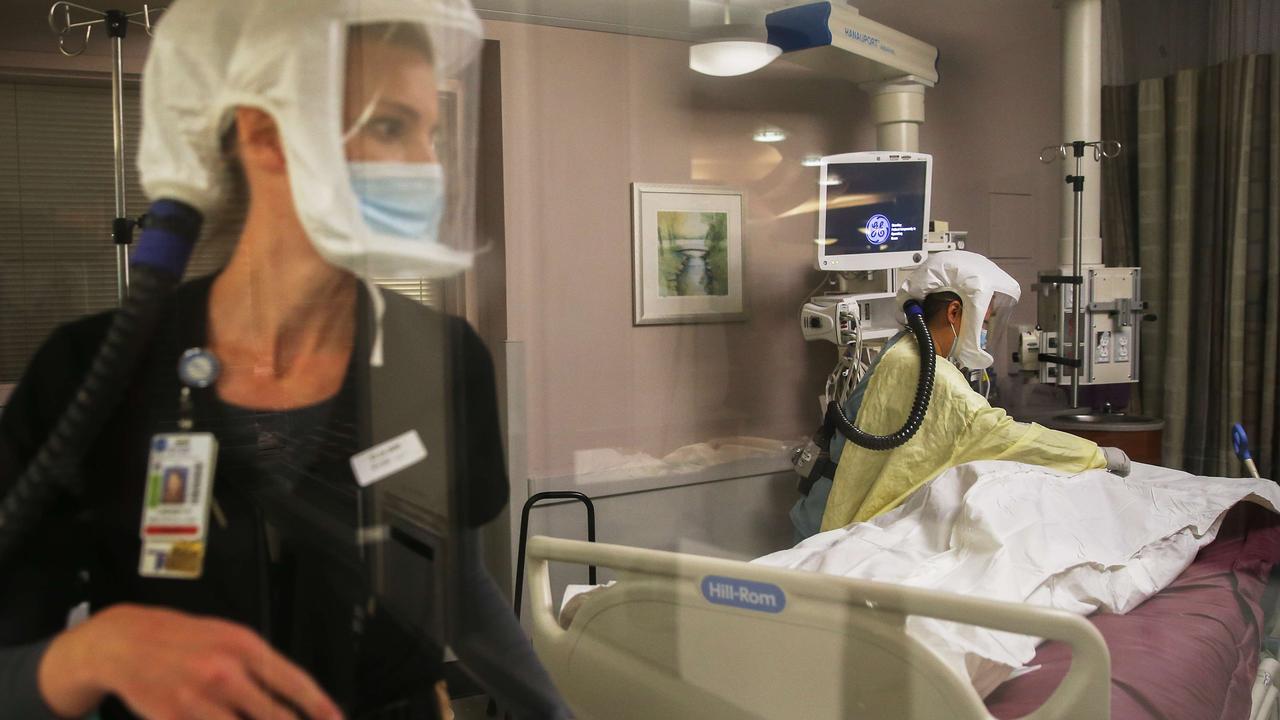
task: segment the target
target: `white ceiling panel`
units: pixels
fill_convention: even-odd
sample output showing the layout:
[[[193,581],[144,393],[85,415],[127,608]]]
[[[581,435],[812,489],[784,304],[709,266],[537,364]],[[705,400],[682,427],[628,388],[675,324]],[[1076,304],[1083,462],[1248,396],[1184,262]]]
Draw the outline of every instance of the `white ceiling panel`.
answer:
[[[474,0],[480,15],[493,19],[511,20],[645,36],[681,39],[692,39],[699,28],[720,24],[724,22],[725,3],[719,0]],[[734,0],[728,5],[733,23],[763,23],[763,18],[769,11],[791,4],[782,0]]]
[[[643,36],[692,40],[698,28],[722,23],[725,4],[720,0],[473,0],[478,12],[485,18],[551,25]],[[47,24],[47,16],[52,3],[48,0],[0,0],[5,9],[6,22],[0,26],[0,50],[35,52],[48,51],[56,41]],[[733,22],[760,23],[767,12],[789,4],[786,0],[731,0],[730,11]],[[76,0],[77,4],[95,8],[112,8],[131,12],[143,9],[144,0]],[[109,50],[103,33],[96,29],[88,53],[106,55]],[[264,2],[302,2],[306,0],[260,0]],[[168,3],[150,2],[153,8]]]

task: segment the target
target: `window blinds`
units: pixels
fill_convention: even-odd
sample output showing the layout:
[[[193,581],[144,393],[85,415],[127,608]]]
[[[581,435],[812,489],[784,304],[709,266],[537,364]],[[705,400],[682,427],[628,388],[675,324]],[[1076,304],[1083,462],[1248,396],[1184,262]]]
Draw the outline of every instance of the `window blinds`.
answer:
[[[113,150],[110,90],[104,86],[51,85],[0,82],[0,346],[0,383],[17,379],[34,351],[55,326],[70,319],[116,306],[116,259],[110,231],[114,211]],[[137,140],[137,88],[126,89],[126,157],[132,159]],[[127,202],[130,215],[141,213],[146,207],[132,167],[127,167]]]

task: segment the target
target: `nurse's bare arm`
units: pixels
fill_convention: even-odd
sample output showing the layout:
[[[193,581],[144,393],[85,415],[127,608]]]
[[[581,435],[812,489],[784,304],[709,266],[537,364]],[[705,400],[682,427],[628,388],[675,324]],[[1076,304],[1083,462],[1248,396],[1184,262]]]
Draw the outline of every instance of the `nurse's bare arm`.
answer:
[[[37,670],[39,690],[49,708],[67,718],[87,715],[109,695],[118,696],[136,715],[159,720],[193,717],[224,720],[294,717],[292,707],[306,719],[327,720],[343,717],[335,704],[306,673],[288,661],[247,628],[219,619],[200,617],[167,609],[121,604],[104,610],[80,625],[57,635],[46,649]]]

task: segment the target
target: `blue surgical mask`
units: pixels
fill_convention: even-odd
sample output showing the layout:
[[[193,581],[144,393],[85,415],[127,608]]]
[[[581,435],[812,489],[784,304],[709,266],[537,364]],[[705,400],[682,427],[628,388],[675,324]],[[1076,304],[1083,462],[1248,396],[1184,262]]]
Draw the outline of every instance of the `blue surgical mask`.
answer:
[[[441,165],[432,163],[371,162],[348,162],[353,191],[358,200],[362,216],[367,226],[375,233],[409,240],[436,242],[445,202],[445,182]]]

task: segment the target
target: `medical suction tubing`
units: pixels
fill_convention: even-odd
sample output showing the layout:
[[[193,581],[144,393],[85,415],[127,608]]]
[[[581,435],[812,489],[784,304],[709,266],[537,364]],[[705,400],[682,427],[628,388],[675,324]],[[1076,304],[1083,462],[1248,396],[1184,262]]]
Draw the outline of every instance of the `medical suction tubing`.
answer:
[[[915,336],[920,352],[921,364],[915,397],[906,422],[898,431],[888,435],[876,435],[865,432],[855,426],[837,402],[828,403],[827,422],[832,424],[849,440],[862,447],[879,451],[888,450],[901,446],[912,438],[919,429],[924,419],[932,393],[936,366],[936,356],[932,338],[924,319],[922,306],[917,300],[909,300],[903,305],[909,327]]]
[[[186,203],[161,199],[152,204],[143,223],[143,229],[131,261],[132,281],[129,296],[113,317],[112,322],[83,382],[33,460],[0,502],[0,568],[16,555],[25,537],[36,527],[63,493],[78,497],[83,491],[80,467],[83,457],[121,401],[143,351],[149,341],[166,298],[181,279],[202,224],[201,213]]]

